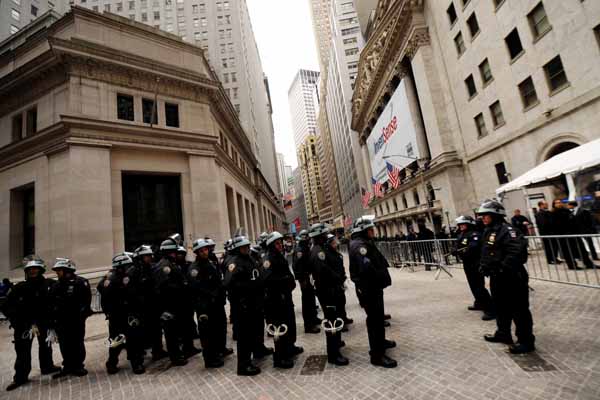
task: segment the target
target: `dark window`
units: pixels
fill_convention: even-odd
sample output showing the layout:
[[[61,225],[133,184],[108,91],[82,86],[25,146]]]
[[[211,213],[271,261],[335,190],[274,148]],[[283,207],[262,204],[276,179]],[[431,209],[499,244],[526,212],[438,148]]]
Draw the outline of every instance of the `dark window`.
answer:
[[[551,92],[558,90],[565,86],[569,83],[565,72],[563,66],[560,56],[556,56],[556,57],[546,64],[544,68],[546,76]]]
[[[457,15],[454,4],[452,3],[451,3],[447,10],[447,14],[449,19],[450,25],[453,26],[457,19]]]
[[[482,82],[485,84],[489,83],[493,78],[493,76],[489,62],[487,58],[479,65],[479,66]]]
[[[23,190],[23,255],[25,256],[35,253],[35,191],[34,187],[30,187],[30,188]]]
[[[534,39],[538,38],[547,32],[552,28],[546,13],[542,1],[527,15]]]
[[[594,32],[597,40],[598,42],[599,47],[600,45],[600,24],[594,28]]]
[[[474,119],[475,123],[478,133],[478,137],[480,138],[486,136],[488,133],[484,117],[482,113],[479,113]]]
[[[10,190],[10,199],[9,230],[10,234],[9,247],[10,258],[12,262],[19,263],[25,256],[35,254],[35,187],[33,182],[24,186]]]
[[[500,162],[500,163],[495,164],[495,167],[498,180],[499,184],[505,184],[509,182],[508,176],[504,162]]]
[[[454,39],[456,48],[459,56],[463,54],[466,50],[465,43],[464,45],[464,40],[462,34],[462,32],[459,32]]]
[[[511,60],[513,60],[517,57],[524,51],[522,45],[519,34],[517,29],[515,28],[505,39],[506,44],[508,49]]]
[[[524,108],[528,108],[532,106],[538,102],[537,94],[535,88],[534,84],[530,76],[519,84],[519,89],[523,103]]]
[[[503,113],[500,102],[498,100],[489,107],[493,122],[494,126],[495,127],[499,126],[505,123],[505,119],[504,118]]]
[[[402,201],[404,209],[408,208],[408,203],[405,195],[403,193],[402,197]]]
[[[18,114],[12,117],[12,140],[13,142],[21,140],[22,138],[23,119],[22,114]]]
[[[471,98],[477,94],[477,91],[474,79],[472,75],[471,75],[465,80],[465,84],[468,92],[469,98]]]
[[[496,10],[500,8],[500,6],[502,6],[504,4],[505,0],[493,0],[494,5],[496,9]]]
[[[480,32],[480,30],[477,19],[475,13],[473,13],[467,20],[467,24],[469,28],[472,39],[473,38]]]
[[[417,190],[414,190],[413,193],[413,198],[415,205],[419,205],[420,203],[420,199],[419,194]]]
[[[165,114],[166,126],[173,127],[179,127],[179,119],[178,106],[177,104],[165,103]]]
[[[37,16],[38,12],[38,8],[36,6],[32,5],[31,6],[31,13],[33,17]]]
[[[117,118],[123,120],[134,121],[134,101],[133,96],[121,94],[117,94]]]
[[[154,100],[142,98],[143,123],[158,124],[158,116],[157,109],[155,105]]]
[[[28,110],[26,116],[26,135],[29,136],[35,134],[37,131],[37,108],[35,107]]]

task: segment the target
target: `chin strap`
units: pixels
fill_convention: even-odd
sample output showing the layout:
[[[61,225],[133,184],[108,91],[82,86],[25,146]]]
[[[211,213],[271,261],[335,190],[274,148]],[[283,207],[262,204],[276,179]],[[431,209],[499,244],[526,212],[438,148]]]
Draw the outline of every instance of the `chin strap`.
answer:
[[[332,322],[332,321],[324,319],[321,324],[322,327],[326,334],[327,333],[335,333],[339,332],[343,329],[344,325],[344,323],[343,319],[339,318],[336,319],[336,320]]]
[[[288,329],[288,328],[286,324],[282,324],[277,326],[272,324],[268,324],[266,329],[268,334],[272,335],[276,341],[282,336],[283,336],[287,333]]]

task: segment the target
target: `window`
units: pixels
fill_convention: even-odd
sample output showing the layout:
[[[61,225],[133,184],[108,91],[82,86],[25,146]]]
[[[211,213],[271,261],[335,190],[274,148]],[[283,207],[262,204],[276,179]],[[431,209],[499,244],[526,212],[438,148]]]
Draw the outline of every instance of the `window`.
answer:
[[[225,23],[227,24],[231,24],[231,15],[225,15]]]
[[[36,17],[38,14],[38,8],[36,6],[32,5],[31,6],[31,12],[32,16]]]
[[[143,22],[147,22],[148,18],[147,19],[147,14],[148,13],[144,12],[142,13],[141,14],[141,21]]]
[[[131,10],[135,10],[135,1],[129,1],[128,6],[130,11]]]
[[[465,43],[464,45],[464,40],[462,34],[462,32],[459,32],[454,39],[455,44],[458,54],[458,56],[461,56],[466,50]]]
[[[469,97],[469,99],[473,98],[477,93],[477,91],[473,75],[469,75],[465,81],[465,83]]]
[[[551,26],[542,2],[541,2],[527,15],[534,39],[538,39],[539,38],[546,33],[551,30]]]
[[[94,12],[98,12],[98,6],[93,6],[92,9]]]
[[[534,84],[530,76],[528,78],[526,79],[518,85],[522,100],[524,108],[527,109],[538,103],[538,99]]]
[[[347,56],[357,54],[359,52],[358,48],[350,48],[352,49],[347,49],[346,48],[345,53]]]
[[[21,113],[20,113],[12,117],[12,141],[15,142],[21,140],[22,138],[23,118]]]
[[[524,49],[523,49],[519,34],[516,28],[505,38],[505,42],[507,46],[511,60],[515,59],[523,53]]]
[[[165,0],[165,6],[167,7],[171,7],[172,5],[172,0]]]
[[[105,4],[104,7],[104,11],[106,12],[110,12],[111,5],[109,4]]]
[[[116,2],[117,11],[119,12],[123,10],[123,3],[121,2],[117,3]]]
[[[356,37],[352,37],[343,40],[344,45],[347,45],[357,43],[357,39]]]
[[[504,162],[500,162],[500,163],[495,164],[495,168],[499,184],[505,184],[509,182],[508,175]]]
[[[155,11],[153,12],[154,20],[159,20],[160,18],[160,13],[159,11]]]
[[[452,2],[447,10],[447,13],[449,20],[451,26],[453,26],[457,19],[457,14],[453,3]]]
[[[235,104],[234,107],[237,113],[239,114],[240,112],[240,104]]]
[[[414,190],[413,192],[413,196],[414,204],[417,205],[421,204],[419,194],[417,190]]]
[[[123,120],[134,121],[134,101],[133,96],[122,94],[117,94],[117,118]]]
[[[475,12],[467,19],[467,23],[472,39],[480,32],[480,30]]]
[[[11,259],[20,259],[25,256],[35,253],[35,188],[34,183],[30,183],[24,186],[10,190],[10,204],[9,208],[10,212],[9,222]]]
[[[478,133],[478,137],[480,138],[486,136],[488,133],[483,114],[481,113],[474,118],[475,123]]]
[[[27,109],[26,118],[26,135],[29,136],[35,134],[37,131],[37,107],[34,107],[28,110]]]
[[[230,2],[228,1],[224,1],[223,4],[223,9],[225,10],[229,10],[230,8]]]
[[[343,29],[341,30],[342,36],[344,36],[352,34],[357,33],[361,30],[360,29],[359,27],[352,27],[350,28]]]
[[[223,83],[229,83],[229,73],[224,73],[223,75],[224,79],[223,77]]]
[[[203,16],[200,20],[200,22],[202,27],[206,27],[207,25],[207,19],[204,17]]]
[[[232,88],[233,95],[233,99],[237,99],[238,97],[238,88]]]
[[[232,72],[231,75],[231,82],[233,83],[237,82],[237,77],[236,72]]]
[[[489,62],[487,58],[479,65],[479,69],[481,76],[482,81],[485,85],[486,84],[493,80],[493,76]]]
[[[408,208],[408,203],[405,195],[403,193],[402,198],[403,207],[404,209]]]
[[[129,19],[133,21],[135,20],[135,14],[129,14]],[[169,24],[167,26],[167,31],[169,31],[169,25],[171,25],[171,29],[172,31],[172,26],[173,25]]]
[[[153,100],[143,98],[142,102],[143,122],[145,123],[158,124],[158,117],[157,108]]]
[[[557,56],[549,62],[544,66],[544,70],[546,74],[546,76],[551,93],[564,87],[568,85],[568,80],[565,72],[563,66],[560,56]]]
[[[505,122],[501,105],[499,101],[497,101],[494,103],[489,107],[494,127],[495,128],[504,124]]]
[[[165,118],[166,126],[173,127],[179,127],[179,120],[178,105],[176,104],[169,103],[165,103]]]
[[[217,16],[217,25],[223,25],[223,16]]]
[[[12,34],[16,34],[14,33],[18,32],[19,28],[11,24],[10,29],[10,33]]]
[[[599,45],[600,47],[600,24],[594,28],[594,32]]]
[[[15,9],[11,9],[11,15],[14,20],[19,21],[20,21],[20,11],[19,11]]]

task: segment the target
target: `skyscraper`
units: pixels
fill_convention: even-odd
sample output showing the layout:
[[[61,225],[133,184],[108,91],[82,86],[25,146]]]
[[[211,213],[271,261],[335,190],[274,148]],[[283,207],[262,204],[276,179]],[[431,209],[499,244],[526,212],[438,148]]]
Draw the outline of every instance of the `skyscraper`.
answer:
[[[317,93],[317,84],[319,77],[319,72],[301,69],[297,74],[288,92],[288,98],[294,134],[294,142],[297,149],[303,143],[309,135],[317,135],[316,110],[318,106]]]
[[[327,70],[331,33],[330,16],[331,6],[331,0],[309,0],[310,7],[315,36],[315,40],[318,53],[320,68],[321,72]]]
[[[0,42],[12,35],[27,25],[31,22],[50,10],[52,10],[60,14],[64,13],[68,7],[68,2],[61,0],[8,0],[0,2]]]

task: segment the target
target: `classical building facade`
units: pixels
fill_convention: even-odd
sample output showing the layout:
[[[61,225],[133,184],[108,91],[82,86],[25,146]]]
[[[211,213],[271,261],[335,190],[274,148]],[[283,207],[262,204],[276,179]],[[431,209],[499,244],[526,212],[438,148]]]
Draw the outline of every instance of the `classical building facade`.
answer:
[[[411,0],[380,0],[374,15],[367,44],[361,55],[353,103],[353,126],[359,133],[364,156],[364,171],[389,188],[383,197],[371,202],[382,235],[392,236],[433,212],[433,223],[438,228],[463,213],[471,213],[481,199],[493,196],[497,187],[530,169],[551,156],[600,136],[600,43],[596,39],[600,31],[600,2],[513,1]],[[386,181],[385,162],[400,168],[400,187],[394,190]],[[527,207],[520,193],[508,199],[509,207]],[[529,193],[538,197],[549,193]]]
[[[211,66],[216,72],[238,114],[263,174],[275,192],[279,194],[274,135],[271,116],[272,112],[268,81],[263,71],[261,60],[255,40],[246,0],[191,1],[177,0],[93,0],[73,0],[72,4],[86,7],[98,12],[110,12],[179,36],[185,41],[201,47],[205,50],[205,55]]]
[[[97,13],[74,6],[70,12],[51,24],[40,21],[23,29],[0,46],[0,98],[5,99],[0,106],[0,262],[5,271],[18,265],[24,255],[33,252],[48,260],[58,257],[72,257],[83,270],[106,269],[114,253],[132,249],[143,243],[158,245],[166,235],[181,232],[189,246],[193,238],[207,235],[215,239],[219,246],[242,226],[253,239],[260,231],[281,228],[283,214],[277,198],[258,167],[258,162],[236,112],[217,76],[210,68],[200,48],[183,41],[178,37],[116,15]]]

